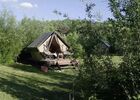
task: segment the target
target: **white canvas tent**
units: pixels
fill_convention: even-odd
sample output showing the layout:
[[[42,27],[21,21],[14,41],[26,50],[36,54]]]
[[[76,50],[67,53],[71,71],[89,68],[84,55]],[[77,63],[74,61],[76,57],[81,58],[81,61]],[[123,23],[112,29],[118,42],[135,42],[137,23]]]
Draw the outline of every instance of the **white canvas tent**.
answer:
[[[71,53],[67,50],[69,50],[69,46],[66,43],[60,36],[60,35],[57,34],[59,33],[53,32],[50,33],[48,33],[44,34],[31,43],[27,48],[30,52],[32,57],[31,58],[32,60],[37,61],[50,61],[55,59],[56,60],[61,59],[61,62],[65,62],[63,61],[62,60],[63,58],[64,60],[67,55],[71,55]]]

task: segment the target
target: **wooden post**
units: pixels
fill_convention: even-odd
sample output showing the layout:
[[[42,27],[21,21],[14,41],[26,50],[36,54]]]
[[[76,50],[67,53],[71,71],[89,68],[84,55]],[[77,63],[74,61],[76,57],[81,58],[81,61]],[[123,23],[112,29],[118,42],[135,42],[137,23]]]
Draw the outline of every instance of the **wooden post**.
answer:
[[[44,72],[48,72],[48,67],[46,66],[41,66],[41,70]]]

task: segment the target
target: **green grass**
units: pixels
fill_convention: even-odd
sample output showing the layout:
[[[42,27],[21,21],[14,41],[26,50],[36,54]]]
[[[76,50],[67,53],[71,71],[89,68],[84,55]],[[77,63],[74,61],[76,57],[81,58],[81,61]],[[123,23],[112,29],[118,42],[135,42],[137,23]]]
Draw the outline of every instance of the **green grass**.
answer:
[[[122,56],[112,56],[112,62],[118,64],[120,64],[122,61]]]
[[[61,72],[50,72],[46,73],[42,72],[38,69],[34,67],[25,65],[16,64],[8,66],[0,65],[0,99],[3,100],[45,100],[68,100],[69,92],[71,92],[72,88],[72,82],[75,77],[74,72],[75,74],[74,70],[70,69],[66,69]]]

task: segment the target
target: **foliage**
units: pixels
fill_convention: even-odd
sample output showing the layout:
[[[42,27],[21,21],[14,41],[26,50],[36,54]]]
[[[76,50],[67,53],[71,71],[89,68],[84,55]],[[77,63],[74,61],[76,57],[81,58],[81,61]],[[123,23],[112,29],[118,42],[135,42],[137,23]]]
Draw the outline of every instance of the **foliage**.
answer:
[[[140,15],[140,2],[139,0],[135,0],[131,1],[130,0],[116,1],[108,0],[110,1],[110,5],[113,13],[114,13],[114,17],[116,18],[117,23],[112,25],[115,25],[119,31],[118,33],[120,38],[119,39],[121,40],[117,42],[122,46],[123,52],[123,63],[120,64],[120,68],[121,68],[120,72],[123,71],[121,74],[124,77],[123,81],[119,84],[123,86],[121,87],[124,88],[125,94],[128,99],[139,99],[140,90],[139,81],[140,76],[139,73],[140,68],[139,65],[139,57],[140,53],[139,44],[140,37],[139,39],[140,31],[139,29],[140,25],[140,21],[139,23]],[[125,84],[128,82],[129,80],[129,84]],[[115,27],[114,29],[116,29]]]
[[[20,21],[17,21],[15,17],[11,12],[4,9],[5,10],[0,11],[0,49],[0,63],[6,64],[10,63],[14,63],[16,61],[17,57],[20,53],[22,49],[29,45],[35,39],[42,34],[43,34],[46,32],[50,32],[57,31],[61,33],[62,37],[64,37],[64,39],[69,41],[69,43],[72,47],[74,51],[76,59],[77,58],[82,54],[78,51],[82,52],[82,47],[79,43],[78,45],[73,44],[78,42],[77,41],[76,39],[78,39],[78,34],[76,34],[77,31],[80,26],[80,23],[83,23],[79,20],[73,20],[67,19],[60,21],[59,20],[53,21],[48,21],[42,20],[42,21],[25,17]],[[70,33],[74,33],[76,37],[75,40],[74,39],[73,37],[72,36],[70,40],[70,35],[67,34]],[[76,41],[74,42],[73,41],[73,40]]]
[[[74,53],[73,57],[76,58],[82,58],[83,52],[84,52],[82,46],[79,41],[79,34],[77,33],[69,33],[67,36],[67,41],[70,41],[71,42],[70,45],[72,49],[71,51]]]
[[[103,27],[107,27],[107,29],[102,29],[105,30],[101,31],[102,27],[97,27],[93,30],[91,27],[93,22],[92,19],[87,23],[86,28],[85,28],[79,31],[83,34],[82,39],[82,43],[84,51],[85,49],[84,63],[80,68],[79,72],[79,76],[77,79],[75,87],[77,92],[75,93],[79,95],[80,99],[87,100],[92,96],[98,99],[109,100],[139,100],[140,90],[140,72],[140,65],[139,61],[140,51],[139,46],[140,22],[139,23],[140,15],[140,1],[138,0],[109,0],[109,4],[112,12],[113,12],[114,16],[115,19],[110,19],[106,24],[105,22]],[[112,61],[112,57],[110,55],[102,56],[99,51],[101,50],[98,46],[100,38],[104,36],[104,31],[108,33],[105,38],[109,40],[114,47],[118,49],[117,53],[122,56],[122,61],[120,61],[118,65]]]
[[[19,38],[21,38],[17,33],[17,25],[15,17],[6,10],[5,9],[2,13],[1,11],[0,22],[1,27],[0,32],[0,56],[1,54],[0,58],[0,62],[4,63],[6,62],[11,63],[9,62],[13,62],[13,61],[17,55],[17,54],[20,50],[21,44],[22,46],[21,42],[18,43],[16,42],[22,40]]]

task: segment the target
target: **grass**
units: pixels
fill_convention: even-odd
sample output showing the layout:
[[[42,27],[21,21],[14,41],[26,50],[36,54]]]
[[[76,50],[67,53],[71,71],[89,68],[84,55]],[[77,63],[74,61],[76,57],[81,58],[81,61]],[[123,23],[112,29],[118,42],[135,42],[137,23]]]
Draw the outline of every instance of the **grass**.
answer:
[[[118,64],[120,64],[122,61],[122,56],[113,56],[112,58],[112,62]]]
[[[25,65],[17,64],[8,66],[0,65],[0,96],[1,100],[68,100],[69,95],[69,91],[70,93],[72,89],[72,82],[75,77],[74,73],[72,69],[66,69],[61,72],[50,72],[46,73],[42,72],[38,69],[34,67]]]

